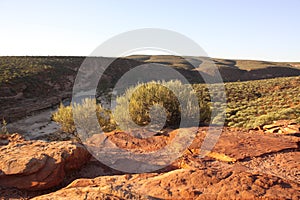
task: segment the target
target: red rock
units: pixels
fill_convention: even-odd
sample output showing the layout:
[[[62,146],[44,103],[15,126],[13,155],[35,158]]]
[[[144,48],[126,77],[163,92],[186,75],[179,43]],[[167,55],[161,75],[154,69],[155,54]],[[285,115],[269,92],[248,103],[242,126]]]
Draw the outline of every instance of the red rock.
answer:
[[[250,133],[237,129],[225,128],[215,147],[213,148],[213,152],[230,156],[237,159],[237,163],[222,162],[218,160],[205,157],[201,159],[196,157],[194,149],[198,149],[206,134],[206,128],[201,128],[195,141],[190,147],[192,151],[186,151],[184,155],[173,163],[170,167],[155,173],[133,174],[103,176],[87,179],[78,179],[74,181],[66,187],[55,192],[34,198],[35,200],[52,199],[153,199],[257,199],[300,199],[299,180],[296,173],[299,172],[299,152],[297,152],[297,137],[293,137],[270,135],[262,135],[257,132]],[[118,143],[119,146],[124,148],[135,149],[141,148],[147,151],[150,147],[153,141],[163,139],[160,136],[143,140],[135,139],[133,143],[127,144],[122,141],[132,137],[122,133],[108,134],[111,140]],[[156,144],[163,146],[166,144],[161,142]],[[164,138],[169,143],[171,138]],[[140,144],[145,144],[145,148]]]
[[[264,129],[265,133],[270,133],[287,134],[295,134],[300,132],[300,127],[299,123],[298,126],[295,121],[291,120],[281,120],[277,121],[274,121],[273,124],[263,126],[263,131]]]
[[[40,190],[50,188],[61,183],[67,171],[77,169],[87,162],[90,156],[86,149],[82,145],[71,142],[53,142],[49,143],[41,141],[25,141],[20,135],[14,134],[9,139],[10,141],[8,145],[0,147],[0,186],[5,187],[15,187],[20,189],[33,190]]]
[[[261,174],[254,174],[247,172],[234,171],[233,168],[222,169],[220,165],[218,169],[211,168],[193,169],[179,169],[168,172],[162,173],[136,174],[129,177],[125,175],[105,176],[99,177],[92,179],[80,179],[76,180],[66,187],[55,192],[34,198],[34,200],[55,199],[144,199],[233,199],[251,199],[265,197],[266,193],[269,198],[277,199],[288,198],[295,198],[300,195],[297,184],[290,181],[283,180],[274,176]],[[284,184],[290,187],[283,187]]]
[[[255,157],[263,155],[268,153],[281,151],[285,149],[297,149],[300,138],[296,137],[280,137],[276,135],[263,135],[257,131],[252,131],[251,134],[246,131],[232,128],[224,128],[222,133],[216,144],[212,150],[214,152],[220,153],[236,159],[241,160],[247,158]],[[191,148],[199,151],[201,145],[206,135],[206,129],[202,128],[190,147]]]
[[[262,134],[256,131],[249,133],[240,129],[230,128],[225,128],[221,136],[212,151],[218,156],[199,158],[197,154],[204,138],[207,133],[207,128],[200,128],[196,138],[188,151],[169,166],[153,173],[131,174],[123,174],[110,169],[106,166],[96,164],[97,160],[93,160],[93,164],[89,163],[76,172],[77,177],[72,177],[72,182],[66,187],[61,188],[54,192],[35,197],[34,200],[51,199],[152,199],[158,198],[163,199],[274,199],[299,199],[300,195],[299,184],[299,155],[298,146],[300,138],[291,136],[268,134]],[[111,133],[106,136],[120,147],[138,152],[158,149],[171,142],[176,130],[169,134],[169,136],[153,136],[152,138],[142,139],[133,138],[129,135],[121,132]],[[36,157],[39,162],[34,161],[28,162],[34,164],[33,169],[37,170],[44,161],[43,153]],[[225,162],[220,159],[223,155],[236,159],[236,162]],[[104,139],[97,136],[93,136],[90,144],[97,144]],[[27,167],[15,167],[15,173],[20,171],[25,174]],[[56,170],[56,172],[64,171],[68,168],[64,167],[63,170]],[[45,153],[50,150],[44,150]]]

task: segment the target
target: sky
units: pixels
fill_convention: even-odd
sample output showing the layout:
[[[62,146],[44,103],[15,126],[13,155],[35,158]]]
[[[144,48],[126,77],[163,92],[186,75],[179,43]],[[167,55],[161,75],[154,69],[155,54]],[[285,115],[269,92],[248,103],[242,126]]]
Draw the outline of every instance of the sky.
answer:
[[[0,0],[0,56],[25,55],[33,56],[37,55],[80,56],[87,56],[96,48],[105,41],[114,36],[127,31],[143,28],[156,28],[172,30],[182,34],[193,40],[201,46],[210,57],[234,59],[247,59],[277,61],[300,61],[300,0],[193,0],[115,0],[98,1],[94,0],[25,0]]]

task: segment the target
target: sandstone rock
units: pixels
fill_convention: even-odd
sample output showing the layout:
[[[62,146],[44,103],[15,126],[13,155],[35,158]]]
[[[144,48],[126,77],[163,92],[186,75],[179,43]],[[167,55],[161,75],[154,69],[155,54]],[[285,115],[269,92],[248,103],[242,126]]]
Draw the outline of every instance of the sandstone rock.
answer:
[[[184,155],[176,160],[172,165],[163,169],[159,172],[153,173],[114,175],[106,175],[93,178],[78,179],[74,181],[66,187],[54,192],[34,198],[37,200],[50,199],[167,199],[256,199],[260,198],[279,199],[299,199],[300,195],[298,174],[299,170],[299,155],[297,143],[299,138],[293,137],[270,135],[262,135],[258,132],[249,133],[238,129],[229,128],[225,128],[222,134],[212,152],[208,157],[200,158],[196,156],[200,146],[207,132],[207,128],[200,128],[197,137],[194,142],[190,147],[191,151],[186,151]],[[146,139],[136,139],[135,142],[128,144],[125,143],[130,136],[123,133],[110,133],[108,137],[113,141],[117,143],[119,147],[130,149],[136,149],[141,148],[148,151],[153,141],[164,139],[168,144],[172,140],[166,137],[156,136]],[[167,143],[156,143],[163,146]],[[145,143],[145,149],[140,145]],[[237,162],[229,162],[232,159]]]
[[[198,169],[179,169],[163,173],[157,173],[126,175],[107,176],[99,177],[92,179],[78,179],[66,187],[53,193],[48,194],[34,198],[35,200],[52,199],[142,199],[249,199],[267,197],[276,199],[287,198],[297,198],[300,194],[296,183],[284,180],[274,176],[261,174],[254,174],[247,172],[243,172],[228,168],[222,169],[220,165],[218,169],[206,167]]]
[[[223,131],[212,151],[221,154],[228,156],[237,160],[243,160],[243,159],[255,157],[267,154],[281,151],[285,149],[297,149],[300,138],[296,137],[280,137],[276,135],[269,135],[267,134],[263,135],[258,131],[252,131],[251,134],[246,131],[233,128],[228,128],[224,127]],[[196,138],[190,146],[190,147],[195,153],[199,153],[200,148],[203,141],[207,133],[207,128],[200,128],[198,134]]]
[[[273,129],[274,128],[278,128],[279,125],[277,124],[271,124],[269,125],[265,125],[263,126],[263,130]]]
[[[278,121],[274,121],[273,124],[263,126],[263,131],[264,129],[265,133],[269,133],[286,134],[295,134],[300,132],[300,127],[299,123],[298,125],[292,120],[280,120]]]
[[[0,147],[0,186],[5,187],[16,187],[20,189],[33,190],[40,190],[50,188],[59,184],[60,184],[64,177],[66,172],[70,170],[74,170],[79,168],[88,160],[90,156],[86,149],[82,145],[70,142],[53,142],[49,143],[41,141],[27,141],[18,134],[13,134],[9,139],[9,144]]]
[[[265,133],[277,133],[282,132],[281,127],[274,127],[276,128],[265,129]]]
[[[299,128],[288,127],[284,127],[286,128],[283,128],[285,133],[288,134],[292,134],[299,133],[299,131],[300,133]]]
[[[217,143],[210,154],[203,158],[197,156],[201,145],[207,133],[207,128],[201,127],[198,132],[197,136],[186,152],[169,166],[156,172],[136,174],[126,174],[110,169],[94,159],[75,173],[77,174],[68,181],[69,185],[54,192],[35,197],[34,199],[137,199],[260,199],[300,199],[299,180],[299,146],[300,138],[289,136],[273,134],[262,134],[258,131],[248,132],[240,129],[230,128],[225,128]],[[113,132],[103,136],[95,135],[90,142],[92,146],[109,139],[121,148],[141,152],[154,151],[170,143],[176,134],[175,130],[168,134],[155,136],[143,139],[134,138],[128,134],[121,132]],[[34,157],[37,159],[26,162],[31,166],[32,171],[36,171],[43,166],[43,162],[48,159],[47,149],[43,152]],[[11,161],[12,168],[6,167],[0,168],[7,173],[18,173],[29,174],[27,168],[23,166],[17,166]],[[64,171],[69,168],[64,167]],[[15,145],[21,144],[17,142]]]

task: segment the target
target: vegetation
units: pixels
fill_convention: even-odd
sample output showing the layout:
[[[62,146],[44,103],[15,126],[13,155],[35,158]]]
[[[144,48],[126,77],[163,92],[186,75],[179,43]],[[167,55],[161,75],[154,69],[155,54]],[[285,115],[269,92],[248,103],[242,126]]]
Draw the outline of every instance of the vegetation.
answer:
[[[76,74],[76,69],[78,69],[86,57],[75,57],[53,56],[0,56],[0,85],[3,83],[7,83],[17,79],[24,81],[24,78],[30,77],[30,79],[25,79],[25,81],[31,80],[33,75],[41,74],[40,73],[53,78],[58,78],[66,74]],[[272,62],[249,60],[233,60],[212,58],[211,60],[214,61],[217,67],[227,67],[230,69],[237,69],[244,70],[261,69],[269,67],[295,67],[299,69],[300,63]],[[177,69],[186,69],[185,73],[192,72],[190,71],[194,69],[191,65],[187,60],[193,60],[204,61],[209,58],[190,57],[182,58],[183,57],[165,55],[163,56],[158,55],[152,56],[142,55],[128,56],[127,58],[137,60],[146,63],[160,63],[168,65],[173,67]],[[120,69],[113,69],[117,71]],[[115,63],[119,65],[119,62]],[[281,76],[285,76],[283,73]]]
[[[185,57],[185,58],[177,56],[163,55],[151,55],[153,56],[147,55],[135,55],[133,56],[129,56],[129,58],[137,60],[146,62],[147,63],[161,63],[166,64],[172,66],[176,68],[193,69],[193,68],[190,63],[186,61],[189,60],[194,60],[203,61],[210,60],[214,62],[217,67],[227,67],[244,70],[249,70],[264,69],[270,67],[295,67],[295,64],[296,65],[300,66],[300,62],[271,62],[267,61],[249,60],[237,60],[225,59],[198,57]]]
[[[253,128],[271,123],[275,120],[286,119],[296,120],[300,124],[300,77],[290,77],[286,78],[281,78],[253,81],[243,82],[225,83],[226,98],[227,103],[221,102],[222,94],[217,87],[212,86],[209,91],[205,84],[198,84],[192,85],[196,92],[187,90],[180,81],[143,83],[128,89],[123,96],[117,97],[117,104],[113,117],[110,111],[103,109],[100,104],[97,104],[96,111],[99,122],[104,131],[110,131],[117,128],[117,122],[119,122],[125,127],[131,127],[133,122],[141,126],[148,125],[151,121],[151,107],[159,106],[157,108],[161,113],[157,117],[167,124],[164,126],[176,128],[180,123],[181,117],[189,118],[192,121],[198,110],[192,107],[188,107],[187,116],[181,116],[181,111],[178,99],[188,100],[193,95],[197,94],[200,111],[200,122],[205,123],[209,122],[212,108],[220,111],[219,115],[212,119],[212,124],[217,124],[222,122],[221,115],[225,115],[225,125],[233,127]],[[63,131],[74,133],[75,129],[72,107],[61,105],[57,112],[53,116],[53,120],[62,124]],[[76,112],[82,121],[86,122],[82,126],[89,124],[87,119],[94,112],[93,105],[93,100],[85,100],[83,104],[75,105]],[[176,96],[168,87],[173,89],[178,92],[179,96]],[[214,102],[211,102],[211,98],[210,94],[214,95]],[[182,104],[186,105],[187,101]],[[166,113],[165,119],[163,114]]]
[[[0,134],[9,134],[8,130],[7,129],[7,123],[4,118],[0,124]]]
[[[138,84],[137,86],[129,88],[124,95],[117,98],[117,105],[114,114],[116,121],[122,123],[125,127],[130,127],[132,122],[141,126],[149,124],[151,121],[151,108],[156,105],[161,113],[152,118],[157,120],[161,117],[166,113],[165,126],[169,127],[178,128],[182,118],[188,119],[192,124],[196,118],[198,120],[196,124],[200,122],[208,122],[210,118],[210,109],[208,102],[200,101],[192,87],[188,87],[177,80],[176,81],[164,82],[154,82]],[[194,97],[195,102],[192,101]],[[164,110],[160,109],[164,108]]]
[[[71,106],[65,106],[61,103],[58,109],[54,114],[53,112],[52,119],[53,121],[57,122],[61,125],[61,129],[65,132],[72,133],[74,133],[76,129],[75,127],[75,123],[73,119],[73,115],[72,108]]]
[[[280,78],[243,82],[225,83],[227,104],[226,113],[226,118],[225,122],[227,126],[236,127],[253,128],[271,123],[275,120],[286,119],[292,119],[298,121],[300,124],[300,77],[290,77],[286,78]],[[207,88],[202,84],[197,84],[195,87],[199,94],[201,93],[207,101],[210,101],[210,96]],[[218,92],[214,90],[210,92],[215,95],[220,95]],[[226,105],[220,103],[219,108]]]
[[[104,109],[100,104],[96,104],[96,99],[87,99],[83,100],[81,104],[74,104],[74,106],[65,106],[61,104],[57,111],[52,115],[52,119],[60,124],[61,124],[62,130],[65,132],[71,133],[76,135],[76,128],[74,120],[74,115],[78,126],[79,125],[82,128],[89,128],[93,126],[91,119],[96,115],[99,123],[103,131],[108,132],[116,128],[116,122],[112,119],[111,114],[108,110]]]
[[[96,113],[101,127],[103,131],[107,132],[117,128],[117,122],[122,125],[121,128],[127,127],[125,128],[131,127],[132,123],[142,126],[149,124],[151,120],[151,118],[160,121],[156,117],[160,118],[162,116],[166,113],[166,119],[162,119],[162,123],[166,121],[165,127],[166,126],[175,128],[179,126],[181,117],[185,117],[190,123],[194,119],[200,120],[202,122],[208,122],[210,118],[210,107],[206,102],[198,100],[195,92],[191,87],[190,90],[179,81],[172,81],[168,82],[154,82],[139,84],[137,86],[129,88],[124,95],[117,98],[117,104],[113,117],[110,111],[102,108],[101,104],[96,104],[96,100],[88,99],[84,99],[81,104],[75,104],[73,108],[70,106],[65,106],[61,104],[58,110],[53,114],[52,119],[57,122],[60,123],[64,132],[72,133],[76,132],[74,117],[79,124],[75,124],[87,130],[94,126],[92,120],[94,113]],[[154,116],[151,116],[152,107],[156,107],[161,114]],[[194,102],[197,107],[193,107],[192,100],[194,96],[196,101]],[[182,100],[180,105],[178,99]],[[174,92],[180,96],[175,96]],[[198,120],[194,123],[199,123]],[[164,108],[163,111],[159,109]]]
[[[56,76],[62,76],[73,71],[74,66],[79,67],[83,61],[85,57],[42,57],[34,56],[36,57],[22,56],[4,56],[0,58],[0,83],[7,83],[17,79],[24,81],[34,81],[32,76],[39,74],[44,74],[53,78],[54,79],[59,78]],[[31,79],[25,79],[29,77]]]

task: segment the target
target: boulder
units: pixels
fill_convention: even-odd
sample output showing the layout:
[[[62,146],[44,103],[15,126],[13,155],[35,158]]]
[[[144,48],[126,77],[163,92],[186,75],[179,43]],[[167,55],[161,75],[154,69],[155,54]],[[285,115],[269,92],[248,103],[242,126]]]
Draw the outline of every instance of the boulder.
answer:
[[[296,121],[290,120],[281,120],[277,121],[274,121],[273,124],[265,125],[263,127],[264,132],[267,133],[285,134],[295,134],[300,133],[300,125],[295,122]]]
[[[280,128],[277,126],[281,126],[278,124],[267,124],[269,125],[264,125],[263,128],[263,130],[267,130],[275,128]]]
[[[14,187],[27,190],[41,190],[50,188],[59,185],[63,180],[67,172],[78,169],[90,159],[90,155],[86,149],[80,144],[69,141],[59,142],[29,141],[27,141],[21,136],[17,134],[13,134],[8,139],[8,144],[6,145],[0,146],[0,186],[5,187]]]

